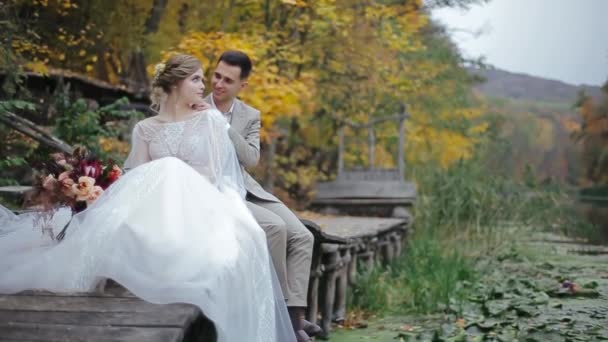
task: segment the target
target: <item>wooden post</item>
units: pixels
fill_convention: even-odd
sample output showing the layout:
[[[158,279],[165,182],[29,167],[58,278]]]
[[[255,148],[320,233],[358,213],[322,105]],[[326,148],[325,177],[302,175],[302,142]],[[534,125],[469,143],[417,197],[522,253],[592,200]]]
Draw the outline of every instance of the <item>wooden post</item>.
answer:
[[[276,148],[278,137],[272,137],[271,139],[269,152],[268,155],[268,172],[267,176],[265,189],[270,192],[272,193],[274,188],[274,161],[276,152]]]
[[[370,125],[369,130],[369,162],[370,168],[372,171],[375,167],[375,137],[373,125]]]
[[[339,140],[338,161],[338,178],[340,177],[343,172],[344,168],[344,132],[345,128],[343,124],[339,130]]]
[[[320,304],[322,316],[321,323],[321,327],[323,330],[322,337],[326,337],[330,335],[332,317],[336,294],[336,282],[338,277],[339,265],[341,259],[340,256],[337,245],[325,243],[321,246],[323,253],[322,262],[324,266],[324,272],[321,284]]]
[[[351,261],[350,249],[348,246],[341,248],[340,252],[341,256],[341,267],[338,272],[338,276],[336,287],[336,296],[334,306],[333,321],[339,324],[343,324],[346,318],[346,306],[348,283],[348,277],[349,265]]]
[[[317,319],[319,304],[319,283],[323,273],[319,258],[313,258],[313,264],[314,266],[311,271],[311,277],[309,282],[308,299],[308,305],[306,315],[308,321],[316,323]]]
[[[393,233],[394,247],[394,252],[395,258],[401,257],[403,238],[402,239],[402,234],[400,231],[396,231]]]
[[[399,176],[401,181],[405,181],[405,150],[404,152],[405,146],[405,126],[407,114],[407,110],[405,105],[403,105],[403,116],[400,120],[399,136],[398,157],[398,162]]]
[[[351,248],[351,253],[350,251],[351,258],[350,262],[348,265],[348,283],[352,286],[356,284],[357,278],[357,264],[358,260],[359,242],[356,242]]]

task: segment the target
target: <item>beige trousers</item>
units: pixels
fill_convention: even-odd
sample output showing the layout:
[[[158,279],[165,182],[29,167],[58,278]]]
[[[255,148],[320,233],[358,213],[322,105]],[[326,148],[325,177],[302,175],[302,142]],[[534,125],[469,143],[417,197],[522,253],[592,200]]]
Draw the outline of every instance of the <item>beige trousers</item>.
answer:
[[[306,307],[308,287],[311,267],[313,246],[314,240],[313,236],[292,211],[280,202],[271,202],[248,196],[246,204],[256,220],[266,233],[270,253],[287,305],[291,307]]]

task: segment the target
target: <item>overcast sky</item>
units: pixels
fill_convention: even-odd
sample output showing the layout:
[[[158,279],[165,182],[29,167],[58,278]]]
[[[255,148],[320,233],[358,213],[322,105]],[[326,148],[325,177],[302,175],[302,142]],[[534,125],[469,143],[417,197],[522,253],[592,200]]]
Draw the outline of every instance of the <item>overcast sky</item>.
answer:
[[[581,84],[602,85],[608,78],[608,0],[492,0],[488,4],[476,6],[467,11],[456,9],[441,9],[433,12],[433,17],[453,29],[451,36],[467,57],[486,56],[486,62],[502,69],[558,80],[577,85]],[[484,31],[478,37],[462,31]]]

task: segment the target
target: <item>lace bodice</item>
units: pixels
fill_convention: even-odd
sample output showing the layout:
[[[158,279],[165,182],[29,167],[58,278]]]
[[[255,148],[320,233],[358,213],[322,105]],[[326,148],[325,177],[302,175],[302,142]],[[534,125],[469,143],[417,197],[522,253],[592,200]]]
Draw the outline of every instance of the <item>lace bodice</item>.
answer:
[[[125,169],[131,169],[149,161],[171,156],[181,159],[214,184],[220,188],[227,185],[234,187],[243,197],[245,192],[240,166],[233,146],[227,132],[229,125],[220,112],[215,109],[211,109],[195,113],[187,119],[179,122],[168,122],[156,117],[148,118],[137,123],[133,131],[131,152],[125,163]]]

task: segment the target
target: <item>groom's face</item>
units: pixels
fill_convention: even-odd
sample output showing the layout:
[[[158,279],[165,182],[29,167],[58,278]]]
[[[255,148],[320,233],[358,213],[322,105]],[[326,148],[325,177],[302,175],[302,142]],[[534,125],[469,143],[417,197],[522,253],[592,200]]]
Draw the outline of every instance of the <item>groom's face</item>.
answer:
[[[242,80],[240,76],[241,72],[241,67],[230,65],[222,61],[220,61],[216,67],[212,80],[213,92],[213,97],[216,102],[223,102],[230,101],[236,97],[241,89],[245,87],[247,83],[246,80]]]

